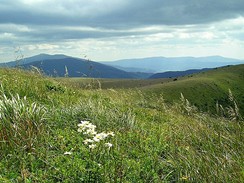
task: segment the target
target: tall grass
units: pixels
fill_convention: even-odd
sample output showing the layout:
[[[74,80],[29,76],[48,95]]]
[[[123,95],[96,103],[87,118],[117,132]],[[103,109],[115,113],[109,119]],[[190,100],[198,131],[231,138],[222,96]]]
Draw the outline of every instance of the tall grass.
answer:
[[[171,165],[176,169],[172,180],[177,180],[184,179],[193,182],[243,182],[243,165],[244,155],[243,157],[244,144],[242,140],[243,136],[243,125],[239,126],[237,123],[233,123],[225,119],[215,119],[205,115],[203,115],[197,120],[192,120],[192,118],[182,116],[180,120],[175,124],[170,125],[170,132],[167,136],[171,145],[169,153],[169,160]]]
[[[1,119],[0,129],[1,149],[8,148],[12,148],[22,149],[27,151],[31,151],[35,150],[35,146],[39,144],[40,137],[44,134],[45,130],[44,129],[44,122],[45,118],[46,110],[43,106],[41,106],[34,102],[30,104],[26,99],[26,97],[22,98],[18,95],[14,96],[13,95],[9,98],[1,91],[0,100],[0,121]]]

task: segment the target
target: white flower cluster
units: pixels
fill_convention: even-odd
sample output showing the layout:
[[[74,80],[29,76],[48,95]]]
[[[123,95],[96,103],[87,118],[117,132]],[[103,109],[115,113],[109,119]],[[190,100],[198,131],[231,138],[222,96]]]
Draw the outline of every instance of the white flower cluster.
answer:
[[[98,143],[101,141],[105,140],[107,137],[112,136],[112,137],[115,136],[114,132],[110,132],[106,133],[105,132],[97,133],[96,130],[96,126],[91,123],[88,121],[81,121],[80,125],[79,123],[78,126],[78,132],[80,132],[90,137],[88,138],[83,141],[90,149],[94,149],[97,145],[95,144]],[[103,144],[110,149],[113,145],[111,143],[107,142],[107,143]]]

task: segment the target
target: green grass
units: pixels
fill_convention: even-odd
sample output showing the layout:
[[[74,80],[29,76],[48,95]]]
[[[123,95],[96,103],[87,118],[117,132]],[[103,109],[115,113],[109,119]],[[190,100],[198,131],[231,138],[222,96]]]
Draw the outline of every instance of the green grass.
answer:
[[[216,113],[216,102],[226,107],[230,105],[228,98],[228,94],[229,88],[237,100],[242,115],[244,115],[244,69],[244,65],[239,65],[237,66],[233,66],[225,67],[203,73],[197,74],[189,77],[185,77],[173,82],[167,83],[163,85],[152,85],[144,89],[149,92],[162,93],[168,102],[179,99],[181,93],[193,104],[203,111],[207,111],[212,113]]]
[[[243,116],[244,114],[244,65],[238,65],[236,66],[228,66],[220,68],[215,69],[211,71],[201,73],[183,77],[175,78],[164,79],[142,80],[130,80],[126,79],[122,80],[114,79],[89,79],[72,78],[60,79],[67,82],[69,86],[80,88],[85,88],[89,82],[90,84],[90,88],[115,89],[133,89],[137,88],[148,94],[154,93],[159,96],[163,94],[166,102],[172,104],[180,99],[181,93],[194,105],[198,107],[201,111],[208,112],[215,114],[216,112],[216,105],[217,103],[221,105],[225,108],[231,105],[228,99],[228,94],[229,88],[237,100],[240,112]]]
[[[148,87],[144,89],[92,89],[97,80],[84,81],[84,89],[80,88],[81,81],[72,83],[67,80],[48,78],[35,73],[26,72],[18,69],[0,69],[1,90],[0,95],[0,117],[1,121],[0,130],[0,182],[239,182],[244,181],[244,159],[243,124],[241,119],[236,120],[220,117],[211,117],[210,115],[201,113],[185,99],[171,105],[165,102],[165,97],[161,92],[161,87]],[[93,137],[78,131],[78,124],[84,120],[89,121],[96,126],[96,132],[114,132],[115,136],[96,142],[96,148],[90,149],[88,144],[84,144],[84,140]],[[108,142],[113,145],[110,149],[104,145]],[[174,81],[166,85],[174,85],[179,81]]]

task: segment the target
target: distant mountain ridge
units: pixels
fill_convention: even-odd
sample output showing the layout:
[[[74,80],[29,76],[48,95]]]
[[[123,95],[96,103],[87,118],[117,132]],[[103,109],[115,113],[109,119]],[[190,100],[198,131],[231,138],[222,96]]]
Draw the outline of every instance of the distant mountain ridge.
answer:
[[[167,78],[173,78],[180,77],[193,74],[202,72],[210,70],[213,70],[209,68],[205,68],[203,69],[195,69],[183,71],[170,71],[161,73],[157,73],[150,76],[149,79]]]
[[[151,72],[156,73],[170,71],[183,71],[193,69],[214,68],[228,65],[232,65],[243,64],[244,60],[235,59],[222,57],[220,56],[212,56],[208,57],[156,57],[147,58],[131,59],[127,59],[109,62],[102,62],[102,63],[113,66],[114,67],[122,69],[126,71],[135,72],[145,72],[146,69]]]
[[[41,61],[53,59],[61,59],[70,57],[62,54],[48,55],[50,54],[38,54],[40,55],[36,55],[31,57],[21,59],[14,61],[7,62],[3,63],[0,63],[0,67],[14,67],[30,63],[38,61]]]
[[[128,72],[99,63],[91,61],[69,57],[61,59],[52,59],[40,61],[33,62],[21,65],[22,68],[29,69],[33,66],[38,68],[46,74],[46,75],[58,77],[63,77],[66,75],[70,77],[82,77],[103,78],[135,78],[137,76],[132,73],[128,73]]]
[[[147,74],[139,73],[130,73],[104,64],[83,59],[68,56],[61,54],[50,55],[46,54],[41,54],[27,58],[21,59],[16,61],[12,61],[4,63],[0,63],[0,67],[14,67],[18,66],[25,69],[29,69],[33,66],[38,68],[45,74],[49,76],[61,77],[65,76],[66,72],[66,67],[67,69],[69,77],[83,77],[106,78],[120,78],[125,79],[142,77],[143,79],[144,75],[147,77],[149,76]]]

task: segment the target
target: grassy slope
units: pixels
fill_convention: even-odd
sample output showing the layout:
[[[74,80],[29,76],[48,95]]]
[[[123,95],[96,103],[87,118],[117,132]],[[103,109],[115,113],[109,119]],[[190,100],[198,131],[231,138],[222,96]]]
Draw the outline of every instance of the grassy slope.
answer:
[[[240,111],[244,116],[244,65],[240,65],[234,66],[220,68],[215,70],[193,75],[193,77],[183,78],[176,81],[164,84],[160,84],[149,86],[144,89],[150,92],[163,93],[164,97],[168,101],[176,100],[180,98],[180,93],[182,93],[191,103],[195,105],[202,110],[207,111],[215,112],[217,102],[222,105],[226,107],[226,106],[230,105],[228,101],[228,90],[230,89],[237,101],[240,108]]]
[[[231,121],[221,118],[213,118],[205,114],[198,113],[184,102],[169,107],[164,102],[163,98],[136,90],[84,90],[70,87],[70,83],[58,81],[18,70],[0,69],[1,92],[0,103],[1,124],[0,128],[0,182],[117,182],[185,182],[189,181],[196,182],[240,182],[244,180],[243,133],[243,121]],[[89,149],[82,141],[87,138],[84,134],[77,132],[77,125],[80,120],[89,120],[97,126],[97,131],[113,131],[116,136],[108,140],[114,145],[110,150],[104,147],[102,142],[93,150]],[[35,109],[39,108],[46,111],[43,116]],[[3,114],[3,106],[8,106],[5,111]],[[72,155],[64,155],[67,150]],[[4,98],[4,94],[9,99]],[[18,100],[13,100],[13,96]],[[16,97],[18,93],[20,97]]]
[[[212,113],[216,113],[216,103],[221,104],[224,108],[230,105],[228,98],[228,93],[230,89],[237,101],[237,103],[240,109],[240,113],[244,116],[244,65],[238,65],[236,66],[232,66],[220,68],[210,71],[192,75],[184,77],[177,78],[176,82],[174,78],[168,79],[137,80],[111,80],[105,79],[93,80],[93,82],[90,80],[86,80],[78,78],[67,79],[67,81],[70,85],[75,86],[79,88],[84,88],[84,83],[88,82],[93,83],[93,87],[97,89],[100,85],[102,89],[110,88],[119,89],[138,88],[148,93],[154,93],[158,95],[164,94],[163,95],[167,103],[173,103],[180,99],[181,93],[193,104],[203,111],[207,111]]]
[[[198,74],[190,75],[191,76],[177,78],[177,81],[174,81],[174,78],[168,79],[137,80],[106,80],[108,79],[93,80],[93,87],[98,89],[100,81],[100,87],[104,89],[109,88],[121,89],[132,88],[138,88],[142,90],[147,93],[162,94],[167,102],[172,103],[180,99],[181,93],[193,104],[203,111],[208,111],[214,113],[216,112],[216,104],[217,102],[225,107],[230,105],[228,98],[228,93],[230,89],[236,99],[242,115],[244,115],[244,65],[239,65],[235,66],[229,66]],[[84,82],[91,82],[87,80],[77,78],[75,79],[67,79],[69,83],[75,86],[84,88]]]

